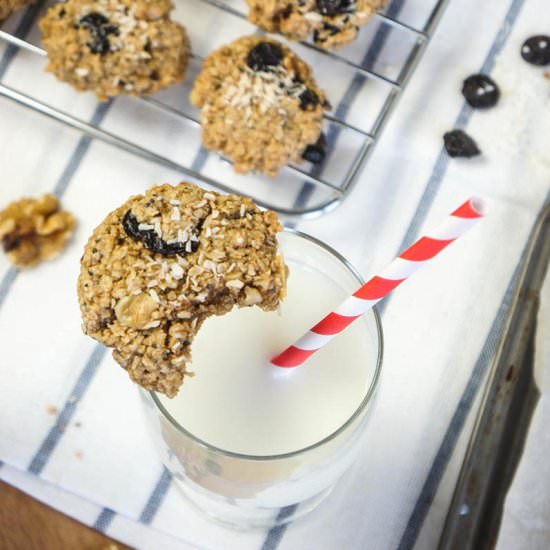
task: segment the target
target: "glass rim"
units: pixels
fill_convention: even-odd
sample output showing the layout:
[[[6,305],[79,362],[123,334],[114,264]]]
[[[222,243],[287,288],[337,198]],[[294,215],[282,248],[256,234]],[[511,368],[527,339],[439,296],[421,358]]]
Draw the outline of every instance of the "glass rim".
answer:
[[[371,401],[378,386],[381,373],[384,347],[382,325],[380,315],[374,306],[371,310],[375,319],[378,347],[376,365],[373,377],[365,395],[353,413],[335,430],[320,440],[305,447],[290,452],[267,455],[255,455],[230,451],[210,444],[186,429],[170,414],[161,402],[155,391],[139,390],[148,394],[161,414],[175,429],[191,439],[197,444],[208,451],[226,457],[259,462],[266,462],[292,458],[305,454],[335,439],[342,433],[364,412]],[[285,227],[283,232],[302,238],[319,247],[330,254],[344,266],[361,285],[365,282],[361,274],[344,256],[322,241],[310,235],[289,227]]]

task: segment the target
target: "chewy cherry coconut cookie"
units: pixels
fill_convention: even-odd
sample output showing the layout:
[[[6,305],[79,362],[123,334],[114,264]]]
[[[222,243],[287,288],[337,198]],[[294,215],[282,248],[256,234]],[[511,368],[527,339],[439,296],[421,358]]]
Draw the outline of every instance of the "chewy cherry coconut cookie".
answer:
[[[159,391],[173,398],[188,373],[187,367],[191,359],[191,342],[207,316],[227,314],[233,307],[257,306],[267,311],[276,309],[285,294],[287,271],[282,255],[278,252],[277,233],[283,229],[275,212],[261,210],[248,198],[209,192],[189,183],[182,183],[176,186],[166,184],[153,187],[143,195],[134,196],[108,216],[94,231],[85,248],[78,283],[78,293],[85,333],[114,349],[113,356],[135,382],[147,389]]]
[[[39,24],[43,33],[43,42],[49,58],[47,70],[55,74],[57,78],[70,84],[82,91],[94,91],[101,101],[120,94],[144,95],[153,93],[183,79],[190,55],[189,42],[184,28],[168,18],[173,4],[168,0],[67,0],[51,7]]]
[[[279,33],[293,40],[305,40],[312,36],[314,43],[323,48],[331,49],[341,47],[355,40],[359,27],[364,26],[378,8],[383,7],[387,0],[247,0],[250,9],[248,18],[255,24],[266,31]]]
[[[191,96],[192,103],[202,109],[201,116],[204,146],[208,149],[220,152],[232,160],[236,171],[240,173],[258,171],[274,177],[280,169],[291,162],[300,162],[304,155],[308,157],[308,147],[321,148],[323,140],[321,134],[324,110],[329,110],[330,106],[323,91],[318,88],[309,66],[300,59],[289,49],[278,42],[264,37],[251,36],[242,38],[217,50],[206,58],[203,68],[195,83]]]

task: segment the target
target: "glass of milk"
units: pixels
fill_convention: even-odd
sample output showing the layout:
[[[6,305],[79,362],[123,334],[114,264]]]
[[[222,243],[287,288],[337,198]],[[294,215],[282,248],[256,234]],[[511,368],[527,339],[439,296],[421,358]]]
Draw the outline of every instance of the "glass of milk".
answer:
[[[367,419],[367,413],[379,380],[382,358],[382,329],[378,314],[374,310],[356,321],[300,367],[289,369],[272,366],[268,360],[288,346],[359,287],[363,280],[344,258],[321,242],[299,232],[287,230],[278,237],[289,269],[288,294],[278,312],[265,312],[257,308],[235,309],[227,315],[208,319],[194,340],[192,366],[195,376],[186,380],[176,398],[170,399],[155,393],[142,391],[147,417],[163,461],[183,494],[207,515],[225,524],[244,529],[269,527],[291,521],[313,510],[329,492],[355,459]]]

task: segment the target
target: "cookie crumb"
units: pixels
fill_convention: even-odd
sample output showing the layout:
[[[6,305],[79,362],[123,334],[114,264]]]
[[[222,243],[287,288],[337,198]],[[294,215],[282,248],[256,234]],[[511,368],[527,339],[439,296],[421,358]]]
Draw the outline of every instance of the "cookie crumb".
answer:
[[[50,415],[57,415],[58,413],[59,412],[57,407],[52,405],[48,405],[46,408],[47,413]]]

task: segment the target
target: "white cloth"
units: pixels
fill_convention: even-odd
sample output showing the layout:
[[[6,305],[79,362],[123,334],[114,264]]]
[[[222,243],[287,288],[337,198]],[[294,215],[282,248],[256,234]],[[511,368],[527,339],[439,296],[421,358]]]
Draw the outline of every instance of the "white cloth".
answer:
[[[81,252],[90,232],[112,208],[156,182],[181,180],[180,174],[98,142],[89,143],[78,133],[0,97],[0,203],[56,189],[80,222],[74,241],[62,257],[23,274],[10,269],[5,257],[0,258],[0,451],[2,478],[82,521],[139,548],[273,549],[435,548],[447,509],[487,368],[494,353],[510,297],[514,275],[537,214],[549,197],[550,153],[547,146],[550,87],[541,70],[525,64],[518,54],[524,38],[550,28],[547,0],[453,0],[425,56],[352,195],[336,212],[298,226],[336,247],[367,275],[381,268],[431,223],[436,223],[473,193],[488,199],[489,217],[406,284],[384,306],[385,357],[382,381],[361,458],[316,513],[286,529],[247,533],[233,532],[211,524],[181,500],[169,482],[145,432],[136,391],[106,352],[81,334],[75,286]],[[41,71],[45,60],[21,51],[10,62],[5,45],[0,45],[1,82],[124,134],[188,165],[196,161],[197,143],[183,123],[141,108],[135,100],[118,99],[109,107],[99,107],[91,94],[77,94]],[[199,0],[177,0],[177,17],[187,23],[195,49],[202,53],[242,32],[203,14]],[[503,89],[499,107],[485,112],[470,112],[460,95],[462,79],[481,69],[492,73]],[[450,160],[441,152],[442,134],[456,125],[466,128],[477,140],[485,155],[473,160]],[[347,113],[357,125],[363,125],[372,108],[369,83]],[[430,10],[433,0],[404,0],[403,17],[414,25]],[[320,64],[315,67],[320,84],[338,95],[345,83]],[[203,169],[232,182],[231,172],[212,156]],[[11,17],[4,28],[14,32],[24,16]],[[27,37],[38,44],[40,35],[34,27]]]

